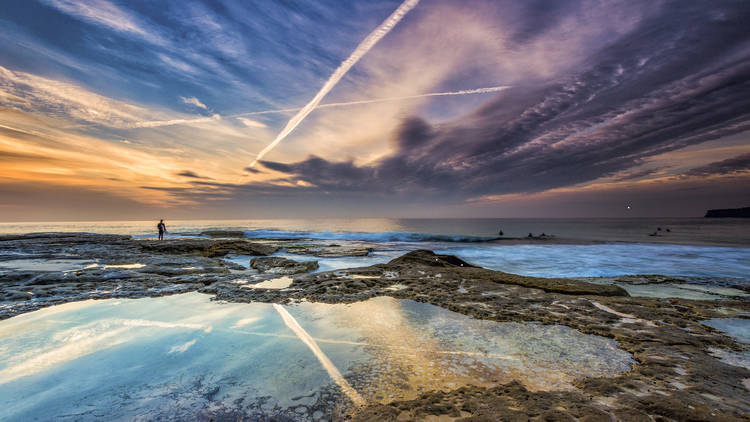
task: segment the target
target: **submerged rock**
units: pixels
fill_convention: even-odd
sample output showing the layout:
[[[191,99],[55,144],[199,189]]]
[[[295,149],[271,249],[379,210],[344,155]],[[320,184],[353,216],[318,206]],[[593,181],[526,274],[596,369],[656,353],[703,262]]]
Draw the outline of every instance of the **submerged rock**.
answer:
[[[254,258],[250,260],[250,266],[262,273],[266,272],[268,273],[288,275],[302,273],[306,273],[314,270],[318,268],[318,261],[306,261],[300,262],[285,258],[279,257],[261,257],[259,258]]]

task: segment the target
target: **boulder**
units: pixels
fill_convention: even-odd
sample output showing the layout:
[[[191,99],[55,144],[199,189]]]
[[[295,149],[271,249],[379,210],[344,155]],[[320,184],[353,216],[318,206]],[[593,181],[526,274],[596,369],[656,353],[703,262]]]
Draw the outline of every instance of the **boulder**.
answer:
[[[434,267],[472,267],[476,268],[476,266],[468,263],[453,255],[440,255],[428,250],[415,250],[392,260],[387,265],[400,265],[409,264],[424,265]]]

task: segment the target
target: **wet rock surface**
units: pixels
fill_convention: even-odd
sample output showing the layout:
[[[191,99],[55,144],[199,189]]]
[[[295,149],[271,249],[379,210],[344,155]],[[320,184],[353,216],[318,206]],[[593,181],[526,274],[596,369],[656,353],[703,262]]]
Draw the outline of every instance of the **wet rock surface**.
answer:
[[[269,255],[279,250],[279,248],[271,245],[253,242],[246,240],[223,240],[201,239],[170,239],[160,241],[146,240],[136,241],[138,245],[143,251],[148,252],[175,254],[195,254],[210,257],[220,257],[228,254]]]
[[[373,249],[366,247],[347,247],[334,244],[330,245],[310,244],[291,244],[285,245],[281,244],[286,248],[287,252],[295,254],[316,256],[317,257],[348,257],[367,256]]]
[[[261,257],[259,258],[254,258],[250,260],[250,266],[262,273],[267,273],[289,275],[309,272],[318,268],[318,261],[306,261],[300,262],[285,258],[279,257]]]
[[[617,377],[580,379],[575,384],[577,390],[564,392],[530,391],[517,382],[495,387],[465,387],[453,390],[427,392],[413,400],[371,405],[352,415],[355,420],[392,421],[443,418],[472,421],[504,420],[669,421],[706,420],[729,421],[750,420],[750,369],[723,357],[748,351],[748,346],[700,322],[714,318],[750,318],[750,300],[712,301],[631,297],[618,286],[567,279],[550,279],[521,276],[475,267],[456,257],[418,250],[384,264],[344,270],[297,275],[289,289],[247,289],[235,282],[242,276],[260,280],[263,276],[217,257],[230,253],[268,255],[279,249],[279,245],[241,240],[191,239],[158,242],[134,240],[128,237],[75,234],[36,234],[0,237],[0,319],[54,304],[93,298],[154,296],[192,291],[216,294],[216,299],[237,302],[286,302],[304,300],[332,303],[359,301],[380,295],[426,302],[480,319],[566,325],[585,333],[615,339],[621,348],[632,354],[637,362],[633,370]],[[37,269],[32,263],[53,263],[60,268]]]

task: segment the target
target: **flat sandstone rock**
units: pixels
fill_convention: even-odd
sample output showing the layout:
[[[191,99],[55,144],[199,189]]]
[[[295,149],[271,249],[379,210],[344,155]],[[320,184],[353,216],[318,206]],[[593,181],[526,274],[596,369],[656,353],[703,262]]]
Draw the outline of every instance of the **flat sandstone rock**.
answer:
[[[197,254],[209,257],[217,257],[224,256],[231,253],[235,254],[258,255],[262,256],[269,255],[279,250],[279,248],[274,246],[242,240],[188,239],[168,239],[170,240],[155,241],[151,240],[138,242],[141,249],[145,251],[159,253],[184,254]]]

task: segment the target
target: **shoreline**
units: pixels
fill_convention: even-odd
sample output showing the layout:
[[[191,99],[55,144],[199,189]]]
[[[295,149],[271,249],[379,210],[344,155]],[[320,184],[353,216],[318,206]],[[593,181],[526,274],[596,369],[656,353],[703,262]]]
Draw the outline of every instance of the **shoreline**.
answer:
[[[232,235],[224,236],[205,234],[198,232],[193,233],[182,232],[167,235],[164,240],[195,239],[241,239],[257,242],[332,242],[352,242],[380,244],[419,244],[440,243],[477,246],[482,245],[590,245],[649,245],[694,246],[721,248],[750,249],[750,243],[725,243],[694,241],[675,241],[665,236],[656,236],[666,240],[660,241],[651,239],[637,240],[617,240],[581,239],[551,235],[547,236],[519,237],[499,237],[466,241],[458,240],[448,240],[452,235],[442,235],[415,233],[407,233],[415,235],[425,236],[427,240],[363,240],[355,237],[346,239],[346,234],[379,234],[375,232],[348,232],[340,237],[314,237],[310,236],[282,237],[251,237],[244,235]],[[43,231],[33,232],[21,233],[0,233],[0,241],[11,240],[33,237],[68,237],[85,235],[122,236],[130,237],[135,240],[158,240],[156,234],[148,235],[113,233],[102,233],[87,231],[73,231],[53,232]],[[473,237],[455,235],[456,238]]]

